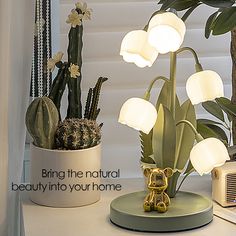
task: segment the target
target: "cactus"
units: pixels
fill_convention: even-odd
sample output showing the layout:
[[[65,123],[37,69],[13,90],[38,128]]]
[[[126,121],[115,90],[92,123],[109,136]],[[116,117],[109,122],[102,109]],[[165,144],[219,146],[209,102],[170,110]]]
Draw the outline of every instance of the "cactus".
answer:
[[[57,75],[53,82],[49,96],[53,100],[58,110],[61,121],[60,111],[60,107],[62,96],[65,90],[66,85],[68,88],[68,106],[66,118],[77,118],[81,119],[82,117],[81,89],[82,71],[81,73],[82,65],[82,59],[83,37],[83,20],[90,19],[91,9],[86,8],[88,4],[76,3],[76,8],[72,10],[71,14],[68,17],[67,23],[71,23],[71,27],[68,36],[69,42],[67,50],[68,56],[68,62],[60,62],[56,63],[56,66],[60,68]],[[100,77],[97,82],[96,86],[92,90],[92,87],[89,91],[85,110],[85,114],[84,118],[95,120],[101,110],[97,108],[102,83],[108,79],[106,78]],[[76,75],[72,75],[70,68],[72,66],[77,66],[78,70]],[[77,16],[78,17],[77,21],[73,22]]]
[[[26,123],[27,129],[31,136],[32,136],[34,145],[35,145],[42,148],[51,149],[54,147],[54,137],[58,124],[59,119],[59,115],[56,107],[52,100],[47,97],[42,97],[40,98],[36,98],[30,105],[27,110],[26,115]]]
[[[82,57],[83,39],[82,41],[83,35],[83,24],[81,20],[81,25],[77,25],[76,27],[71,27],[68,37],[69,39],[69,43],[67,51],[68,55],[68,60],[69,66],[71,63],[79,66],[80,74],[76,79],[71,77],[68,73],[68,103],[67,118],[82,118],[82,114],[81,93],[81,83],[82,75],[81,71],[82,67]],[[82,14],[81,9],[75,8],[78,13],[78,14]]]
[[[91,87],[89,90],[86,102],[84,117],[86,119],[96,120],[99,114],[100,110],[101,109],[97,109],[100,93],[102,85],[102,84],[108,79],[104,77],[100,77],[97,82],[94,88],[92,89]]]
[[[49,98],[53,101],[57,108],[59,116],[60,121],[61,119],[60,110],[61,104],[61,100],[66,87],[67,81],[66,71],[68,70],[68,64],[66,63],[58,63],[59,67],[60,65],[57,75],[53,81],[52,87],[51,87],[49,95]]]
[[[108,79],[100,76],[94,88],[89,89],[87,101],[86,103],[84,119],[82,119],[81,86],[82,49],[83,47],[83,20],[88,20],[91,16],[91,9],[87,8],[87,3],[75,3],[76,8],[71,11],[66,22],[72,25],[71,26],[68,36],[69,42],[67,50],[68,56],[68,62],[62,62],[63,53],[59,52],[50,59],[48,65],[48,69],[53,70],[55,66],[59,69],[51,87],[48,97],[39,98],[32,102],[27,111],[26,124],[30,134],[33,138],[35,146],[53,149],[55,140],[56,142],[56,148],[65,149],[79,149],[88,148],[96,145],[100,142],[101,136],[100,131],[103,124],[97,125],[95,121],[100,111],[97,107],[102,83]],[[61,122],[58,127],[58,123],[61,119],[60,110],[62,97],[67,86],[68,90],[68,107],[65,121]]]
[[[99,144],[101,140],[101,130],[100,126],[97,125],[96,121],[85,119],[71,118],[73,119],[66,119],[62,122],[60,122],[56,131],[55,136],[55,144],[57,149],[75,150],[82,149],[90,148]]]
[[[68,88],[68,101],[67,118],[82,118],[81,90],[81,83],[82,75],[81,77],[82,58],[82,54],[83,40],[82,42],[83,34],[83,19],[81,19],[81,24],[71,26],[68,36],[69,42],[67,51],[68,53],[68,62],[61,62],[56,64],[59,69],[58,73],[52,85],[49,96],[52,99],[56,106],[60,116],[60,107],[62,96],[65,90],[66,84]],[[71,64],[79,66],[80,75],[75,78],[71,76],[69,69]],[[76,7],[75,11],[81,15],[85,14],[81,9]],[[69,23],[71,22],[66,22]]]

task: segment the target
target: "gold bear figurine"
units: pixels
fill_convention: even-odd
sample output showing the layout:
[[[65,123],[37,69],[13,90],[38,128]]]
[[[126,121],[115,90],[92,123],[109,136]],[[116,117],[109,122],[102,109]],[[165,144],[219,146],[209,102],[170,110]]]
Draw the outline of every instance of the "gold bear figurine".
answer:
[[[148,179],[147,187],[149,191],[148,195],[145,197],[143,207],[145,212],[156,211],[160,213],[165,213],[168,209],[169,204],[170,206],[170,199],[168,195],[165,192],[168,186],[168,178],[172,176],[174,171],[170,168],[166,168],[163,170],[159,168],[147,168],[145,169],[144,170],[144,174]]]

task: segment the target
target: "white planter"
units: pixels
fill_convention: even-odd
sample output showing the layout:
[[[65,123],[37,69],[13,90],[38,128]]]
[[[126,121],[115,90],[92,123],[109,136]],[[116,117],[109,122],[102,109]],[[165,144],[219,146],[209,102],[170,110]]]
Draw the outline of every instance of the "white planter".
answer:
[[[91,148],[82,150],[50,150],[37,147],[32,144],[31,147],[31,157],[30,161],[31,165],[30,172],[30,182],[35,188],[41,186],[41,188],[36,191],[31,191],[30,196],[31,200],[36,203],[41,205],[55,207],[76,207],[91,204],[97,202],[100,198],[100,191],[95,187],[100,184],[100,179],[95,176],[100,171],[101,155],[101,144]],[[77,177],[68,175],[68,170],[76,171],[76,172],[80,171],[80,175]],[[96,173],[91,178],[90,176],[90,172]],[[47,187],[43,193],[42,185]],[[45,170],[43,174],[43,169],[47,170],[47,177]],[[54,171],[54,176],[52,175],[52,171]],[[68,189],[64,190],[66,185]],[[56,174],[60,174],[57,177]],[[59,179],[60,175],[62,179]]]

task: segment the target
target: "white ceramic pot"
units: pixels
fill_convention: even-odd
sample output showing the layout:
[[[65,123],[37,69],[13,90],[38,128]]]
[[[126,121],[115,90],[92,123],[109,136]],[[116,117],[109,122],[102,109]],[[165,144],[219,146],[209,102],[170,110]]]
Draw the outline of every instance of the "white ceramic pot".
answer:
[[[31,165],[30,170],[30,183],[35,189],[30,192],[30,197],[33,202],[41,205],[55,207],[76,207],[91,204],[97,202],[100,198],[100,192],[97,187],[100,183],[100,179],[97,174],[100,170],[101,156],[101,144],[88,149],[78,150],[52,150],[40,148],[32,144],[31,145],[31,157],[30,161]],[[75,172],[77,172],[77,176],[75,176]],[[44,186],[45,190],[41,187]]]

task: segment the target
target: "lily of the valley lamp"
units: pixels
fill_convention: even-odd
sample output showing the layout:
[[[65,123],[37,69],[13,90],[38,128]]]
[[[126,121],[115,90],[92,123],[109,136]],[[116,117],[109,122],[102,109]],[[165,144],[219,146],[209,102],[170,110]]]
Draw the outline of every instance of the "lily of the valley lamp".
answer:
[[[184,180],[191,172],[196,171],[201,175],[210,173],[213,168],[224,164],[229,158],[227,149],[221,141],[215,138],[209,138],[205,139],[196,131],[196,117],[194,105],[224,96],[223,85],[221,78],[216,72],[209,70],[203,70],[196,53],[191,47],[181,47],[186,30],[185,24],[178,16],[171,12],[165,12],[157,11],[152,16],[148,23],[143,30],[137,30],[129,32],[124,38],[121,44],[120,54],[126,62],[135,64],[139,67],[152,66],[159,54],[170,53],[170,79],[160,75],[154,79],[150,84],[143,98],[130,98],[125,102],[120,111],[119,122],[140,131],[142,155],[141,160],[143,168],[149,167],[151,163],[161,170],[172,169],[174,174],[168,181],[168,185],[166,192],[171,199],[171,203],[167,212],[161,214],[156,212],[144,212],[142,206],[142,202],[146,195],[145,191],[128,194],[115,199],[111,204],[110,217],[112,222],[119,226],[133,230],[158,232],[159,231],[174,231],[190,229],[205,225],[211,221],[213,217],[212,204],[211,200],[197,194],[179,191],[183,181],[178,185],[178,179],[182,173]],[[190,52],[193,56],[195,60],[195,73],[187,79],[186,89],[189,99],[181,105],[176,94],[176,72],[177,56],[181,53],[186,51]],[[164,82],[155,106],[149,101],[151,92],[154,85],[159,80],[165,81]]]

